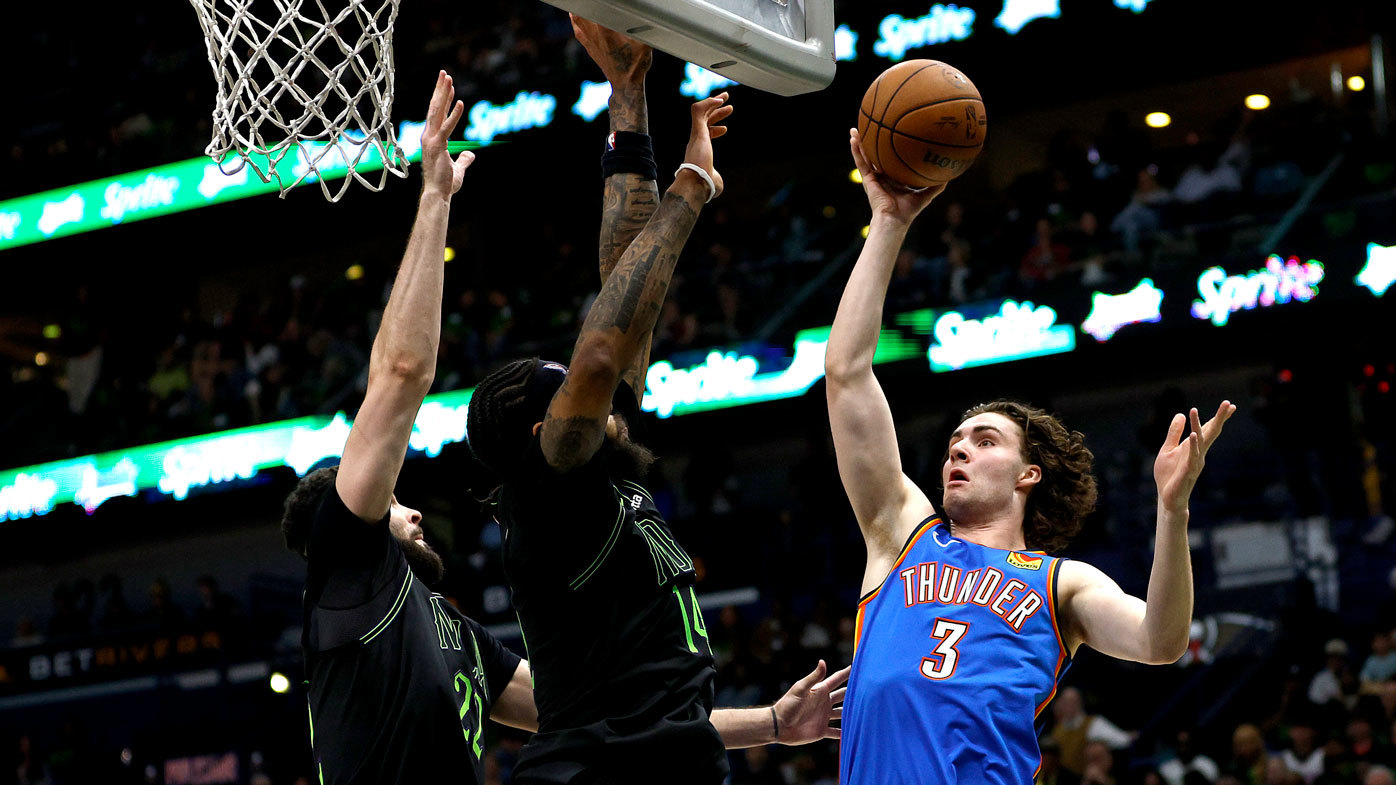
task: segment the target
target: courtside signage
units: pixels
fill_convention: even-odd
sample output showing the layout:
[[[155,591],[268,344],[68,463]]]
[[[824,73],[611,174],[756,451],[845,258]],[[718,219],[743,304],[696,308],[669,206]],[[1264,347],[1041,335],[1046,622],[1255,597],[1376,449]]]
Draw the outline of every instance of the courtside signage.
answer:
[[[1318,294],[1318,284],[1324,279],[1324,265],[1316,260],[1301,263],[1298,257],[1283,259],[1277,255],[1271,255],[1262,269],[1230,276],[1222,267],[1211,267],[1198,277],[1197,290],[1202,299],[1194,300],[1191,311],[1194,318],[1210,320],[1216,326],[1225,326],[1231,315],[1241,310],[1269,307],[1294,301],[1307,302]]]
[[[873,50],[875,54],[893,61],[899,61],[905,58],[907,51],[949,42],[967,40],[974,31],[976,11],[953,4],[944,5],[937,3],[923,16],[909,19],[893,13],[879,22],[879,39],[874,43]]]
[[[1124,326],[1142,323],[1156,323],[1161,321],[1161,306],[1164,293],[1157,288],[1149,278],[1145,278],[1133,289],[1125,294],[1113,295],[1096,292],[1092,293],[1092,308],[1086,320],[1081,326],[1082,331],[1093,336],[1099,342],[1105,342]]]

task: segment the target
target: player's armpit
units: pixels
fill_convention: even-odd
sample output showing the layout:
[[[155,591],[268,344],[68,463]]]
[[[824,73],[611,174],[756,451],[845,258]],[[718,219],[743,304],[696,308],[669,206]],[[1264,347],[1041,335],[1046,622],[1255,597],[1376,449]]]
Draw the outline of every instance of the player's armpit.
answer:
[[[531,674],[527,660],[521,660],[514,673],[491,708],[490,718],[494,721],[507,726],[533,732],[538,731],[538,715],[536,705],[534,701]]]
[[[430,376],[422,379],[396,377],[389,374],[372,379],[345,446],[336,478],[336,489],[345,505],[354,515],[365,521],[375,523],[382,520],[389,509],[394,488],[404,460],[415,417],[430,384]]]
[[[1059,577],[1059,596],[1064,641],[1072,655],[1082,643],[1115,658],[1149,664],[1166,664],[1177,661],[1151,644],[1145,623],[1147,607],[1143,600],[1125,593],[1113,579],[1095,567],[1075,559],[1061,562]]]

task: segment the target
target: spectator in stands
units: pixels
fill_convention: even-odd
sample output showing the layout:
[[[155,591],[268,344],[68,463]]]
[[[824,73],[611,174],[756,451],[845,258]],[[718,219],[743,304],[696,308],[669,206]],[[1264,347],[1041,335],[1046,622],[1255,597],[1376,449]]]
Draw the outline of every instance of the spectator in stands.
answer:
[[[1054,279],[1069,267],[1070,255],[1067,246],[1056,239],[1050,219],[1042,218],[1036,223],[1033,244],[1023,256],[1019,270],[1019,278],[1022,284],[1030,289],[1034,288],[1043,283]]]
[[[98,584],[96,623],[99,629],[106,632],[125,628],[133,622],[134,616],[125,598],[121,579],[114,574],[109,573],[101,578]]]
[[[10,645],[15,648],[22,648],[41,644],[47,639],[34,623],[33,619],[27,616],[20,616],[17,622],[16,630]]]
[[[1368,771],[1363,781],[1363,785],[1396,785],[1396,780],[1391,769],[1384,766],[1373,766]]]
[[[18,738],[15,771],[15,785],[42,785],[49,782],[44,766],[38,754],[34,751],[31,736],[22,733]]]
[[[745,769],[739,774],[734,770],[731,785],[785,785],[785,780],[778,765],[770,757],[769,749],[764,746],[757,746],[745,750],[743,756],[745,765],[740,768]]]
[[[61,639],[85,635],[89,630],[89,617],[82,612],[78,588],[63,582],[56,587],[53,594],[54,612],[49,624],[48,635],[49,639]]]
[[[1101,742],[1113,749],[1123,749],[1133,743],[1134,735],[1122,730],[1106,718],[1098,715],[1088,715],[1084,710],[1081,692],[1073,686],[1060,691],[1053,705],[1054,724],[1050,734],[1061,750],[1062,765],[1068,770],[1079,774],[1083,773],[1085,765],[1085,748],[1091,742]]]
[[[1325,751],[1321,748],[1316,747],[1316,733],[1313,727],[1303,724],[1294,724],[1289,731],[1289,747],[1282,751],[1279,758],[1288,770],[1300,776],[1306,785],[1311,785],[1324,771]]]
[[[1375,634],[1372,639],[1371,652],[1361,668],[1360,677],[1365,686],[1388,681],[1396,677],[1396,651],[1393,651],[1393,642],[1389,632],[1383,631]]]
[[[1143,251],[1143,238],[1159,229],[1161,224],[1159,210],[1172,200],[1172,193],[1158,184],[1155,168],[1151,166],[1138,172],[1136,188],[1128,205],[1115,216],[1110,225],[1111,230],[1120,236],[1127,254],[1136,255]]]
[[[1262,785],[1265,780],[1269,757],[1263,743],[1261,733],[1255,725],[1244,724],[1237,727],[1233,734],[1232,743],[1232,758],[1225,772],[1234,777],[1244,785]]]
[[[1114,772],[1114,758],[1108,745],[1099,741],[1092,741],[1087,744],[1083,752],[1084,766],[1081,776],[1081,785],[1115,785],[1116,779]]]
[[[1347,723],[1346,734],[1350,759],[1360,768],[1364,765],[1382,765],[1393,763],[1389,745],[1376,737],[1373,733],[1371,725],[1365,718],[1354,718]]]
[[[1343,640],[1334,638],[1325,643],[1324,651],[1327,661],[1325,668],[1317,673],[1310,682],[1308,693],[1309,700],[1315,705],[1322,706],[1340,698],[1342,694],[1342,676],[1350,669],[1347,663],[1348,647]]]
[[[194,622],[201,629],[224,630],[236,613],[236,604],[232,597],[220,591],[214,578],[208,575],[198,577],[197,584],[199,603],[194,612]]]
[[[1173,755],[1159,767],[1159,772],[1168,785],[1185,785],[1189,780],[1189,775],[1198,774],[1208,783],[1215,782],[1219,775],[1219,766],[1209,757],[1199,753],[1194,744],[1192,731],[1184,730],[1177,733]]]
[[[1060,746],[1052,736],[1048,735],[1043,737],[1038,741],[1041,753],[1041,765],[1037,776],[1034,781],[1034,785],[1080,785],[1081,780],[1080,776],[1067,770],[1062,767]]]
[[[164,578],[157,578],[149,587],[150,608],[144,616],[144,621],[152,625],[160,632],[174,632],[180,630],[185,624],[185,614],[173,601],[169,584]]]

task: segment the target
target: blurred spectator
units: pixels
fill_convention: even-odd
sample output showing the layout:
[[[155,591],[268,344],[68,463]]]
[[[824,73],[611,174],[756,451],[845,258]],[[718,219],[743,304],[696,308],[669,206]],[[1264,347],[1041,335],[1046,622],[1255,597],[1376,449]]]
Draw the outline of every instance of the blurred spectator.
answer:
[[[1391,769],[1384,766],[1373,766],[1368,771],[1363,780],[1363,785],[1396,785],[1396,780]]]
[[[1019,278],[1025,284],[1030,286],[1054,279],[1068,268],[1070,256],[1068,247],[1056,239],[1051,222],[1046,217],[1037,221],[1032,245],[1024,255],[1019,268]]]
[[[1061,750],[1062,765],[1068,770],[1082,775],[1086,764],[1085,749],[1090,742],[1104,743],[1108,748],[1121,749],[1129,746],[1133,740],[1133,735],[1119,728],[1103,716],[1085,714],[1081,692],[1072,686],[1060,691],[1052,705],[1054,724],[1050,734]]]
[[[771,758],[769,748],[765,746],[759,746],[746,749],[742,753],[743,764],[741,773],[733,772],[732,785],[785,785],[785,780],[778,765]]]
[[[48,637],[52,639],[69,638],[86,634],[89,630],[89,617],[83,611],[78,586],[64,583],[56,587],[53,594],[54,611],[49,624]]]
[[[1374,736],[1371,724],[1366,719],[1355,718],[1347,723],[1346,735],[1350,760],[1359,765],[1366,764],[1373,765],[1392,763],[1389,744]]]
[[[1367,683],[1387,682],[1396,677],[1396,651],[1393,651],[1393,643],[1389,632],[1379,632],[1372,637],[1371,652],[1361,668],[1360,677],[1362,682]]]
[[[184,612],[174,603],[168,582],[163,578],[157,578],[151,585],[149,589],[150,608],[145,615],[144,620],[162,632],[171,632],[180,630],[183,626],[186,618]]]
[[[38,754],[34,751],[31,737],[26,734],[21,734],[18,739],[14,781],[16,785],[43,785],[48,782],[47,774]]]
[[[1159,773],[1169,785],[1183,785],[1192,774],[1200,775],[1208,783],[1215,782],[1219,774],[1219,767],[1211,758],[1198,752],[1194,744],[1192,731],[1185,730],[1179,732],[1176,737],[1173,755],[1159,767]]]
[[[197,583],[199,603],[194,612],[193,621],[201,629],[209,629],[220,630],[225,629],[236,613],[236,605],[232,597],[219,591],[216,581],[212,576],[205,575],[198,578]]]
[[[40,645],[45,641],[45,637],[35,624],[32,618],[25,616],[20,616],[17,622],[16,631],[11,641],[11,646],[17,648]]]
[[[1316,734],[1314,728],[1303,724],[1294,724],[1289,731],[1290,745],[1280,753],[1279,758],[1288,770],[1299,775],[1306,784],[1314,782],[1324,771],[1325,751],[1321,748],[1316,747]]]
[[[1061,753],[1060,746],[1052,736],[1048,735],[1043,737],[1038,741],[1041,753],[1041,763],[1038,774],[1034,781],[1034,785],[1078,785],[1081,781],[1080,776],[1065,769],[1061,764]]]
[[[1244,785],[1261,785],[1265,782],[1269,759],[1259,728],[1250,724],[1243,724],[1234,731],[1232,739],[1232,757],[1226,769],[1226,773],[1234,777]]]
[[[1317,673],[1311,681],[1308,691],[1309,700],[1316,705],[1321,706],[1342,697],[1342,677],[1349,669],[1347,662],[1348,650],[1347,644],[1340,639],[1331,639],[1325,645],[1324,650],[1327,662],[1325,668]]]
[[[113,574],[107,574],[101,578],[98,584],[96,623],[100,630],[109,631],[120,629],[130,625],[134,620],[134,616],[124,596],[124,591],[120,578]]]
[[[1084,766],[1081,777],[1081,785],[1115,785],[1116,779],[1114,771],[1114,758],[1109,747],[1104,742],[1092,741],[1086,745],[1083,754]]]

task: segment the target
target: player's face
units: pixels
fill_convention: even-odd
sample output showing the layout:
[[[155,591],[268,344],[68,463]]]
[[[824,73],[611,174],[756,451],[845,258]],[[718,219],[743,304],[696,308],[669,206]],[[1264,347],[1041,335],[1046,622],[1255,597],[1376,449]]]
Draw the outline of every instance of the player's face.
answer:
[[[420,547],[426,547],[423,530],[421,524],[422,516],[419,511],[402,505],[394,495],[391,502],[390,513],[390,527],[392,535],[402,544]]]
[[[997,514],[1014,503],[1015,494],[1032,486],[1040,474],[1036,467],[1028,465],[1022,456],[1023,447],[1021,427],[1002,414],[990,412],[977,415],[962,422],[950,439],[947,458],[942,468],[942,483],[944,490],[944,507],[951,520],[969,521]]]

